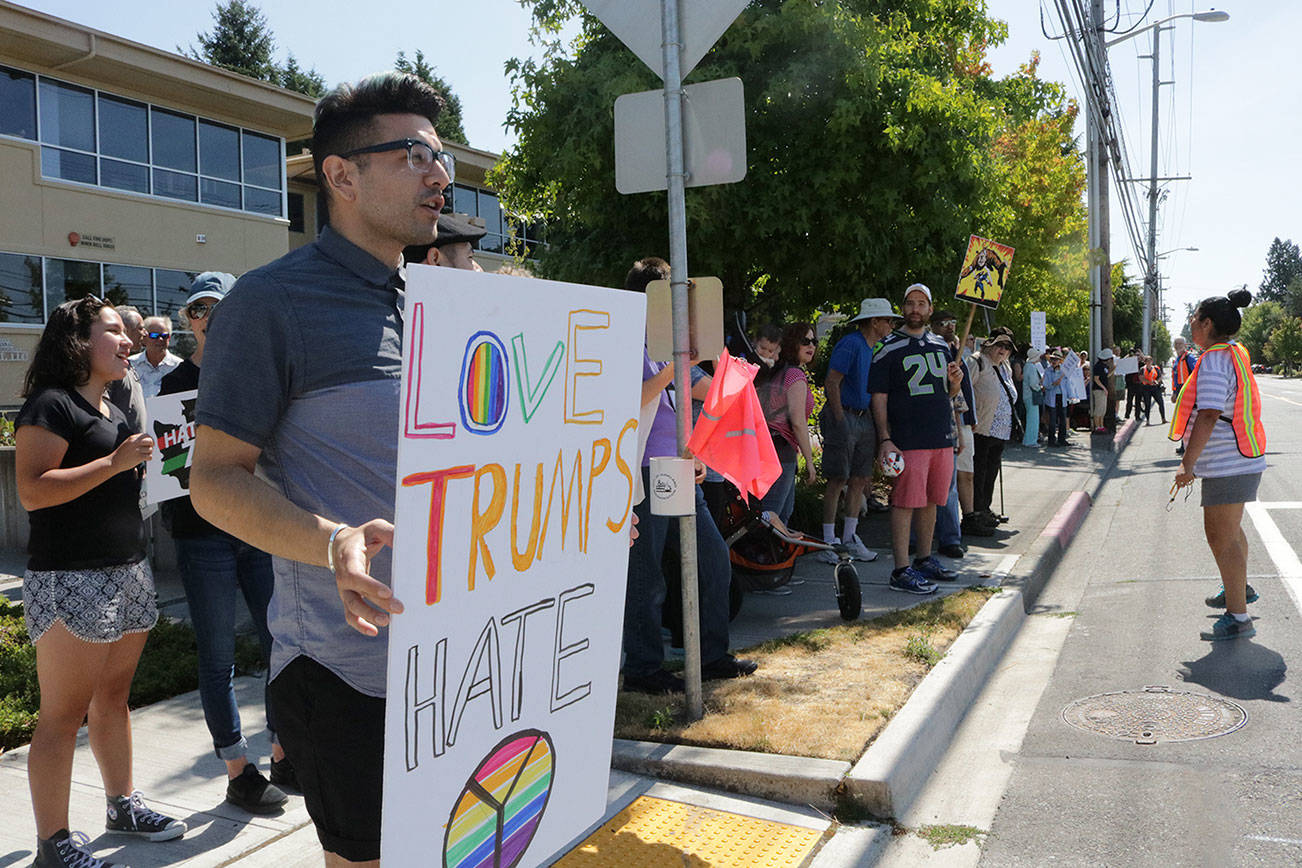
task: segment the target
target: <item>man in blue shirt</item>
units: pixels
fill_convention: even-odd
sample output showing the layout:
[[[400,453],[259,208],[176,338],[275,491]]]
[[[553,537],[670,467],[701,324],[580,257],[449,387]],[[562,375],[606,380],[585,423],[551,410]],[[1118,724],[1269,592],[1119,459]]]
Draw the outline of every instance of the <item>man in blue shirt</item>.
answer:
[[[946,342],[926,328],[932,312],[931,292],[924,284],[912,284],[905,292],[902,327],[889,335],[878,350],[869,378],[874,420],[880,435],[878,461],[893,452],[904,457],[904,470],[895,480],[891,501],[892,544],[895,566],[890,579],[890,588],[916,594],[931,594],[936,590],[935,580],[953,580],[958,574],[943,567],[931,554],[937,507],[946,505],[954,472],[954,445],[952,397],[959,392],[963,375]],[[907,552],[911,527],[916,533],[918,558],[910,565]]]
[[[829,543],[841,542],[835,535],[835,520],[841,491],[849,482],[842,538],[855,558],[866,561],[874,560],[877,554],[867,549],[857,536],[858,517],[863,504],[863,492],[871,478],[877,447],[877,435],[872,416],[868,380],[875,346],[900,319],[886,298],[862,299],[860,313],[849,322],[859,328],[842,338],[833,349],[825,382],[825,403],[820,415],[820,429],[823,439],[822,469],[827,481],[823,504],[823,539]],[[831,552],[821,552],[819,558],[835,564],[838,558]]]

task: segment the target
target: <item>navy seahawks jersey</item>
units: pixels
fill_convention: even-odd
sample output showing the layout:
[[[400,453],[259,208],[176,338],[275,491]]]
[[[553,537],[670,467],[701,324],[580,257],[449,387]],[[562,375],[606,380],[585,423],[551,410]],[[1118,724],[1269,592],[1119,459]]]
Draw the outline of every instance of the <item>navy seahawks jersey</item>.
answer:
[[[902,450],[946,448],[953,446],[952,405],[948,392],[947,365],[952,359],[950,348],[943,339],[928,330],[918,337],[898,329],[888,335],[874,354],[869,377],[869,391],[887,394],[887,414],[892,442]]]

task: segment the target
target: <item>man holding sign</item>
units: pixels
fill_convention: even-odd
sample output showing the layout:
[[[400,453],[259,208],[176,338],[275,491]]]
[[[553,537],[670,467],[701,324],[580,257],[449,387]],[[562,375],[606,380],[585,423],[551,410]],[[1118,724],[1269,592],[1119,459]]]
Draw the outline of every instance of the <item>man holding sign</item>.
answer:
[[[453,165],[434,129],[444,98],[414,76],[385,73],[337,88],[317,104],[311,152],[331,222],[316,241],[240,278],[212,326],[201,382],[192,493],[197,510],[217,526],[273,555],[276,579],[267,621],[274,640],[270,691],[279,730],[330,865],[379,862],[387,624],[403,608],[389,588],[400,409],[404,288],[401,252],[405,246],[432,242]]]

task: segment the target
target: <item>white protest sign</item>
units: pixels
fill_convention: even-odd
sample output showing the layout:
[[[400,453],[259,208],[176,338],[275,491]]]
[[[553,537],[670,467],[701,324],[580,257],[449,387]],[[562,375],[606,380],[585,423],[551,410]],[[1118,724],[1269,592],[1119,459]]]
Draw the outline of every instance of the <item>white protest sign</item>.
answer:
[[[1082,401],[1087,399],[1088,395],[1085,390],[1085,384],[1083,372],[1079,364],[1079,357],[1072,354],[1064,358],[1063,367],[1066,372],[1064,382],[1066,386],[1066,394],[1071,401]]]
[[[1122,375],[1137,374],[1139,371],[1139,358],[1136,356],[1130,356],[1117,360],[1113,375]]]
[[[447,868],[541,863],[603,815],[606,803],[637,451],[645,295],[519,277],[410,265],[404,307],[405,334],[392,587],[407,609],[390,624],[381,859],[388,866],[441,865]]]
[[[189,495],[189,477],[191,462],[191,448],[194,437],[194,416],[197,391],[192,390],[146,399],[146,409],[150,430],[146,432],[155,438],[155,448],[145,467],[146,503],[153,504]]]
[[[1030,316],[1030,346],[1043,351],[1047,346],[1047,316],[1045,311],[1031,311]]]

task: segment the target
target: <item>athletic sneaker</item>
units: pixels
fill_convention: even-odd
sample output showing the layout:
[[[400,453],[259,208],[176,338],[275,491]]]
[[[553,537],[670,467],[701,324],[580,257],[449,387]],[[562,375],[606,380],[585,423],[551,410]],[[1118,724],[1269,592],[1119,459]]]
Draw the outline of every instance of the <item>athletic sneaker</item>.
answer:
[[[929,581],[911,566],[905,566],[894,570],[891,574],[889,582],[889,587],[894,590],[920,595],[928,595],[936,592],[938,586]]]
[[[1251,637],[1255,635],[1256,631],[1252,621],[1240,621],[1227,612],[1214,622],[1212,630],[1201,632],[1200,636],[1203,640],[1216,641]]]
[[[957,571],[944,567],[934,556],[929,556],[924,559],[913,561],[912,569],[926,580],[931,582],[940,581],[953,581],[957,579],[959,574]]]
[[[283,789],[288,788],[297,792],[301,792],[294,767],[289,759],[286,757],[278,761],[273,758],[270,763],[270,773],[269,778],[271,783]]]
[[[187,828],[183,822],[163,815],[147,807],[140,792],[135,790],[130,796],[108,797],[106,813],[106,831],[119,834],[126,834],[144,838],[151,841],[167,841],[182,836]]]
[[[865,562],[872,562],[878,557],[877,553],[868,549],[856,535],[845,545],[854,559]]]
[[[226,800],[232,804],[252,814],[269,814],[278,813],[288,800],[286,794],[260,774],[253,763],[247,763],[239,776],[228,781]]]
[[[61,829],[47,839],[38,839],[35,858],[31,868],[112,868],[115,864],[96,858],[87,847],[90,839],[82,832],[71,833],[66,829]]]
[[[1217,594],[1205,598],[1205,603],[1210,607],[1220,609],[1225,608],[1226,602],[1226,597],[1223,585]],[[1246,587],[1246,602],[1251,603],[1256,602],[1260,597],[1252,586],[1249,583]]]
[[[832,550],[820,550],[815,554],[816,559],[824,563],[835,565],[840,563],[840,558],[837,552]],[[839,545],[841,541],[839,537],[834,537],[831,541],[825,543],[831,545]]]

